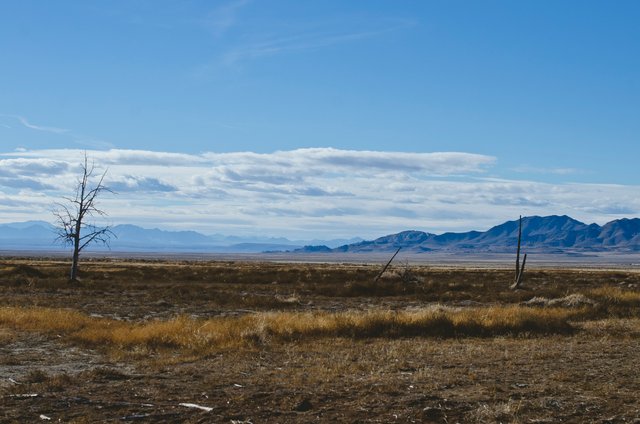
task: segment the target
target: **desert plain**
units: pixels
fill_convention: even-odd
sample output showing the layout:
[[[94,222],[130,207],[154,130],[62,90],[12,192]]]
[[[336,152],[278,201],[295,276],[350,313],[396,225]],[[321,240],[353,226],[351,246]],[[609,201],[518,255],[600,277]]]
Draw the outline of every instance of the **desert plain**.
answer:
[[[87,258],[81,264],[80,281],[69,283],[67,258],[4,257],[0,261],[0,422],[32,422],[289,423],[324,422],[473,423],[625,423],[640,422],[640,272],[633,266],[532,266],[526,272],[522,289],[511,290],[514,272],[508,264],[449,264],[445,266],[396,262],[378,279],[382,263],[301,262],[246,260],[210,260]]]

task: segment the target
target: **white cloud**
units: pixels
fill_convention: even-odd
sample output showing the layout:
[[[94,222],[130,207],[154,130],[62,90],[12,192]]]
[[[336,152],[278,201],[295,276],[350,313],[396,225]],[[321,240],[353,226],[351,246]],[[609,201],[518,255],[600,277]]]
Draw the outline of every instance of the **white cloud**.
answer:
[[[135,176],[133,175],[125,175],[115,179],[111,178],[107,179],[105,183],[109,188],[117,193],[132,192],[154,193],[155,192],[174,192],[179,190],[176,187],[157,178]]]
[[[52,190],[56,187],[43,181],[38,181],[37,179],[26,177],[0,177],[0,188],[6,188],[10,189],[19,190],[26,189],[34,191]]]
[[[62,173],[69,169],[68,163],[58,160],[53,160],[45,158],[25,159],[27,158],[18,158],[14,159],[6,159],[0,160],[0,175],[4,174],[21,175],[41,175],[50,176]]]
[[[343,150],[328,148],[314,148],[266,153],[243,152],[190,154],[133,150],[88,151],[87,155],[94,160],[99,172],[108,169],[106,182],[119,194],[103,196],[101,204],[113,223],[130,223],[161,227],[199,230],[207,233],[284,235],[293,238],[329,238],[347,236],[373,237],[410,228],[435,232],[450,231],[481,230],[519,215],[567,214],[584,221],[601,223],[640,212],[640,186],[584,184],[553,184],[531,181],[497,179],[484,176],[496,162],[495,157],[459,152],[412,153]],[[0,196],[6,204],[33,205],[23,211],[23,219],[50,219],[50,207],[55,201],[72,192],[85,150],[22,150],[0,154]],[[17,211],[0,207],[0,223],[16,219]]]

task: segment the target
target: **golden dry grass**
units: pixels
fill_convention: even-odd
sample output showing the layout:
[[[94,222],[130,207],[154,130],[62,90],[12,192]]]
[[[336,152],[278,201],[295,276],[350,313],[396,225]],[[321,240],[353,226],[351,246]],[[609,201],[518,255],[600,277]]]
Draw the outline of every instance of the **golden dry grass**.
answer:
[[[440,307],[409,311],[376,310],[365,312],[352,311],[336,313],[322,312],[266,312],[231,318],[197,319],[181,316],[166,320],[154,320],[146,322],[131,322],[102,318],[94,318],[73,310],[32,307],[0,307],[0,325],[17,330],[59,334],[70,341],[96,346],[130,349],[140,347],[155,349],[160,348],[174,348],[195,352],[204,353],[220,349],[268,343],[333,337],[354,338],[449,337],[482,337],[504,335],[568,333],[573,330],[568,321],[576,312],[557,308],[532,308],[517,306],[497,306],[461,309]]]
[[[608,286],[604,286],[589,290],[586,295],[600,301],[602,301],[608,304],[620,306],[633,307],[640,307],[640,292],[622,289],[618,287]]]
[[[421,282],[406,283],[396,277],[373,284],[370,275],[373,267],[348,266],[210,263],[204,264],[119,264],[96,262],[86,266],[92,279],[75,288],[57,289],[59,302],[52,301],[50,296],[42,296],[36,304],[50,307],[30,307],[13,305],[0,308],[0,328],[58,334],[75,343],[129,350],[167,348],[206,353],[216,349],[319,338],[485,337],[508,335],[570,333],[573,328],[569,322],[638,316],[640,292],[611,285],[624,283],[635,287],[636,275],[627,273],[598,273],[534,272],[529,278],[539,286],[533,291],[511,291],[501,281],[504,271],[450,270],[417,269]],[[0,280],[5,281],[20,299],[23,292],[43,293],[56,283],[58,263],[35,264],[18,262],[4,268]],[[93,317],[79,311],[61,307],[73,299],[83,302],[97,294],[120,297],[122,292],[136,295],[136,305],[142,312],[133,315],[113,313],[106,316],[125,316],[126,320]],[[218,304],[226,309],[253,307],[255,312],[242,316],[208,319],[193,318],[189,313],[197,313]],[[441,302],[448,300],[483,301],[495,306],[456,308],[442,306],[415,308],[432,297]],[[308,311],[308,300],[331,305],[337,294],[346,294],[344,312]],[[367,310],[361,303],[349,299],[356,293],[387,299],[398,298],[391,308],[385,299]],[[553,301],[576,297],[592,298],[597,304],[580,303],[571,307]],[[557,284],[568,275],[581,283],[573,294]],[[537,306],[523,305],[534,294],[550,301]],[[110,299],[106,312],[120,311],[121,300]],[[24,285],[19,278],[33,278],[33,284]],[[415,309],[403,309],[407,301],[413,301]],[[604,280],[607,285],[594,287],[595,283]],[[157,310],[167,312],[160,319]]]

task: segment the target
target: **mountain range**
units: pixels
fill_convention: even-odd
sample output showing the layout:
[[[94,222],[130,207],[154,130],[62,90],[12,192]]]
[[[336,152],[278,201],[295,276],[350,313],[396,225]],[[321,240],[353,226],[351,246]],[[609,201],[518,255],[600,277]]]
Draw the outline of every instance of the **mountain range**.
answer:
[[[522,218],[522,246],[525,250],[549,253],[579,251],[601,252],[605,251],[632,252],[640,251],[640,219],[621,219],[612,221],[602,226],[595,224],[586,224],[567,216],[554,216],[543,217],[535,216]],[[399,248],[414,253],[434,251],[467,251],[497,253],[512,252],[517,247],[519,220],[513,220],[496,226],[484,232],[476,231],[457,233],[450,232],[438,235],[419,231],[406,231],[381,237],[371,241],[363,241],[332,248],[325,246],[306,246],[297,252],[347,252],[351,253],[390,252]]]
[[[97,251],[109,250],[127,252],[169,252],[180,253],[184,252],[211,253],[260,253],[266,251],[279,251],[295,249],[310,244],[321,244],[333,247],[360,241],[360,238],[325,240],[290,240],[283,238],[226,236],[217,234],[207,235],[192,231],[169,231],[157,229],[148,229],[133,225],[125,224],[113,226],[111,230],[116,235],[111,239],[109,247],[94,244],[86,249]],[[29,221],[17,223],[0,224],[0,250],[54,250],[69,249],[55,242],[57,236],[55,227],[46,221]]]
[[[242,253],[280,252],[299,253],[362,253],[394,251],[400,247],[405,251],[417,253],[435,251],[445,252],[470,251],[481,253],[499,253],[515,251],[518,235],[518,220],[512,220],[496,226],[486,231],[473,231],[458,233],[448,232],[439,235],[420,231],[405,231],[368,241],[357,238],[353,239],[294,241],[283,238],[253,237],[241,237],[218,235],[206,235],[193,231],[168,231],[157,229],[147,229],[133,225],[116,225],[112,229],[116,237],[111,240],[110,247],[112,251],[153,252]],[[535,216],[522,218],[522,247],[527,251],[551,253],[562,252],[640,252],[640,218],[614,220],[602,226],[595,224],[586,224],[567,216]],[[0,250],[56,250],[64,248],[55,242],[55,228],[45,221],[30,221],[20,223],[0,224]],[[107,250],[105,246],[93,245],[90,250]]]

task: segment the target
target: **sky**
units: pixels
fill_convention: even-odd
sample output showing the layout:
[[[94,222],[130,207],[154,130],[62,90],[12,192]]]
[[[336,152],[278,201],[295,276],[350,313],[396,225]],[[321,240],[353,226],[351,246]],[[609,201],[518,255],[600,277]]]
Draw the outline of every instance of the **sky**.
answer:
[[[148,228],[197,230],[207,234],[279,236],[301,238],[375,237],[409,229],[433,232],[482,230],[522,215],[568,215],[591,224],[640,215],[640,18],[640,2],[530,0],[442,1],[324,1],[246,0],[194,1],[142,0],[82,1],[0,1],[0,223],[39,219],[51,221],[54,203],[73,193],[84,153],[92,160],[116,194],[105,194],[100,202],[111,224],[132,223]]]

